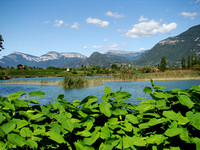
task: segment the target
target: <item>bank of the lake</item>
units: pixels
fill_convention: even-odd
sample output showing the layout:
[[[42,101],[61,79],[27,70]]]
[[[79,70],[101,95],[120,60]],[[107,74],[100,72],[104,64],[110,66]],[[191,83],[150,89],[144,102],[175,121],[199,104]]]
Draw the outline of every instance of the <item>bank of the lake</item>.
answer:
[[[175,71],[157,72],[153,73],[133,74],[114,74],[107,76],[106,75],[102,76],[96,76],[88,78],[86,77],[70,77],[73,79],[82,78],[86,78],[85,82],[88,82],[85,87],[90,86],[98,85],[103,83],[104,82],[116,82],[141,81],[148,81],[151,79],[155,81],[166,81],[185,80],[200,80],[200,73],[199,71],[185,70],[173,70]],[[55,85],[62,86],[62,82],[64,78],[65,77],[57,77],[56,76],[57,80],[54,79],[56,78],[50,77],[46,78],[38,78],[34,78],[34,80],[32,80],[32,78],[22,78],[7,80],[0,82],[0,84],[26,84],[45,85]]]

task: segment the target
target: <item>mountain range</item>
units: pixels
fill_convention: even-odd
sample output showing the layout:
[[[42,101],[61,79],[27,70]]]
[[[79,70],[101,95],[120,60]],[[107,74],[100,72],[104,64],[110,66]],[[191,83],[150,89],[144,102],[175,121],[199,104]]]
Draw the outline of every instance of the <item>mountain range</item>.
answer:
[[[112,63],[121,64],[132,64],[136,66],[154,65],[153,66],[160,64],[161,58],[166,55],[167,61],[167,65],[180,65],[183,55],[186,59],[189,55],[193,55],[200,56],[200,25],[192,27],[186,31],[174,37],[170,37],[166,39],[162,40],[149,50],[146,50],[138,52],[131,51],[115,50],[108,50],[103,54],[96,52],[94,52],[89,58],[79,53],[72,53],[68,52],[64,53],[60,53],[52,51],[39,57],[28,54],[18,52],[14,52],[0,59],[0,66],[4,67],[11,66],[15,67],[20,64],[32,67],[38,67],[45,68],[49,66],[59,67],[63,67],[76,68],[84,65],[88,67],[91,65],[98,65],[104,67],[109,67]]]
[[[141,66],[150,65],[156,65],[160,64],[160,63],[162,56],[166,56],[167,64],[168,65],[172,66],[175,65],[180,65],[182,57],[188,58],[188,55],[191,55],[200,56],[200,25],[198,25],[190,28],[186,31],[174,37],[170,37],[161,41],[154,46],[153,48],[148,51],[141,57],[137,60],[134,61],[134,64],[137,65],[143,65]]]

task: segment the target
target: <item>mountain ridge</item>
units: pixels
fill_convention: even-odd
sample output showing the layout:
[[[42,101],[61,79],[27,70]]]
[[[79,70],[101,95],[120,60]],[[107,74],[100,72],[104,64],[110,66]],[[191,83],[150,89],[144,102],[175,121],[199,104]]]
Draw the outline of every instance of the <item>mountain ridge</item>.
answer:
[[[161,61],[162,56],[166,56],[167,60],[167,64],[172,66],[173,65],[180,65],[182,57],[188,58],[188,55],[195,55],[199,56],[200,54],[200,25],[196,25],[198,26],[194,26],[176,36],[167,38],[159,42],[153,47],[148,51],[141,57],[137,60],[134,61],[134,64],[137,65],[145,66],[146,65],[156,65],[160,64],[160,59]]]
[[[139,58],[145,54],[148,50],[134,51],[130,51],[116,50],[108,50],[104,53],[106,54],[118,56],[124,57],[129,59],[134,60]]]

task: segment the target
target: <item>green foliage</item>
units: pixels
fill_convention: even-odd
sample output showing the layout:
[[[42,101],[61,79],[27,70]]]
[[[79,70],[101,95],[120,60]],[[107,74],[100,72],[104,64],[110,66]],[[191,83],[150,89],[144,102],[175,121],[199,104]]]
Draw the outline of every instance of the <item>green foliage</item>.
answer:
[[[0,35],[0,51],[4,49],[2,41],[3,42],[4,41],[1,34]]]
[[[75,100],[71,103],[64,99],[64,95],[58,95],[57,101],[52,104],[44,105],[36,105],[37,101],[31,97],[44,96],[43,92],[37,91],[29,92],[29,100],[20,100],[20,97],[26,93],[23,90],[9,95],[8,98],[0,97],[0,146],[2,150],[9,149],[96,149],[108,149],[106,150],[118,149],[200,149],[200,135],[200,103],[199,99],[200,95],[200,86],[194,86],[186,90],[174,89],[171,91],[161,91],[167,87],[161,86],[156,86],[151,79],[152,87],[145,87],[143,91],[147,94],[151,95],[152,99],[148,100],[143,100],[140,105],[135,105],[124,102],[127,99],[131,98],[131,94],[120,91],[113,92],[108,86],[104,88],[105,95],[102,96],[102,102],[99,103],[96,96],[88,96],[81,101]]]
[[[167,66],[166,60],[166,56],[163,56],[161,60],[160,69],[163,73],[166,69],[166,64]]]
[[[185,57],[182,57],[181,63],[182,69],[186,69],[186,62]]]
[[[146,66],[142,68],[142,73],[151,73],[155,72],[155,68],[152,66]]]
[[[63,80],[62,83],[61,83],[64,88],[77,88],[84,87],[88,86],[88,80],[85,78],[79,78],[81,77],[75,78],[66,76]]]

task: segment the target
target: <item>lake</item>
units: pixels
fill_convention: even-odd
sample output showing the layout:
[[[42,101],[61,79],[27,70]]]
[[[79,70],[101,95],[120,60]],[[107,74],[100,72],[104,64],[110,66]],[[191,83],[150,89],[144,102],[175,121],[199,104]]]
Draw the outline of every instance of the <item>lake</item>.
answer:
[[[59,94],[63,94],[65,95],[65,99],[71,102],[74,100],[82,100],[86,97],[90,95],[98,96],[97,97],[99,102],[101,101],[101,97],[105,94],[104,91],[104,86],[108,86],[113,90],[111,91],[116,91],[120,90],[120,87],[122,87],[122,91],[128,92],[133,96],[129,99],[125,101],[131,103],[138,103],[141,101],[134,101],[134,99],[146,96],[143,92],[143,88],[147,86],[151,86],[151,82],[149,81],[135,81],[133,82],[105,82],[101,85],[88,87],[86,88],[81,88],[65,89],[61,87],[53,85],[16,85],[4,84],[0,84],[0,95],[6,97],[10,94],[16,92],[20,90],[22,90],[28,93],[32,91],[39,90],[45,92],[45,96],[41,98],[36,98],[39,102],[40,104],[44,104],[53,103],[56,99],[56,98]],[[175,88],[186,89],[190,88],[192,86],[196,85],[200,85],[200,80],[184,80],[180,81],[154,81],[156,86],[165,86],[168,88],[164,90],[171,90]],[[51,78],[33,78],[11,79],[14,80],[22,80],[53,81],[58,81],[64,79],[61,77],[53,77]],[[0,81],[1,82],[6,82],[4,81]]]

